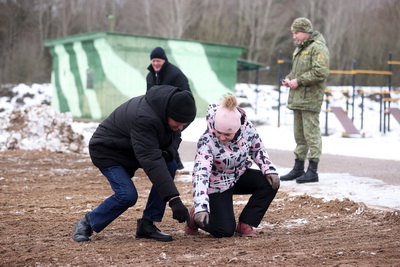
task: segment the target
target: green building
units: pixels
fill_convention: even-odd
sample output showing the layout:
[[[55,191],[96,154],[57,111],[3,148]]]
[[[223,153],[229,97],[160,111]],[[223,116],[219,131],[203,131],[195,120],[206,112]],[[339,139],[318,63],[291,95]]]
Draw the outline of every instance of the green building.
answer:
[[[146,77],[148,73],[147,68],[150,64],[150,53],[157,46],[163,47],[166,52],[169,61],[179,67],[187,76],[198,107],[198,117],[204,117],[208,103],[220,102],[221,96],[229,92],[233,93],[237,81],[238,59],[244,52],[244,48],[240,47],[190,41],[101,32],[94,32],[45,41],[45,46],[49,47],[52,58],[52,82],[55,89],[52,99],[52,106],[62,112],[71,112],[74,118],[104,119],[120,104],[133,97],[144,94],[146,90]]]

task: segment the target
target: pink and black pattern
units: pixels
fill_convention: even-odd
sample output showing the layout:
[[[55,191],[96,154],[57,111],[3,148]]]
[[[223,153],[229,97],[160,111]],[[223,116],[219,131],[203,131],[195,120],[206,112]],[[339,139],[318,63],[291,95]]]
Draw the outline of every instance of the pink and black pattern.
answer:
[[[215,112],[219,105],[214,104],[209,105],[206,117],[207,123],[207,129],[200,138],[197,144],[197,151],[195,159],[192,179],[193,185],[193,194],[195,205],[195,212],[204,211],[209,211],[209,203],[208,194],[220,193],[232,187],[246,170],[252,166],[252,161],[256,163],[264,175],[270,173],[277,173],[276,169],[272,163],[260,137],[252,123],[248,121],[245,112],[240,107],[238,109],[242,115],[242,123],[238,132],[233,140],[225,144],[221,143],[215,135],[214,124]]]

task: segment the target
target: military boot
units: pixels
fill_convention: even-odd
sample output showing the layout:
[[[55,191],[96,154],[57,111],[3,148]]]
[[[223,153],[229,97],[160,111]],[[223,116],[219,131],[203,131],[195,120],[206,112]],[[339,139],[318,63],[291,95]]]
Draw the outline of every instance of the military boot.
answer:
[[[314,161],[309,161],[309,165],[306,173],[300,177],[299,176],[296,180],[297,183],[304,183],[317,182],[319,181],[318,172],[317,174],[318,166],[318,162]]]
[[[281,182],[282,181],[286,181],[293,180],[305,174],[304,167],[304,160],[295,159],[295,164],[292,170],[287,174],[280,177]]]
[[[153,239],[159,241],[167,242],[168,241],[172,241],[172,235],[167,234],[162,232],[155,226],[153,222],[143,218],[137,220],[137,225],[136,238],[140,238]]]

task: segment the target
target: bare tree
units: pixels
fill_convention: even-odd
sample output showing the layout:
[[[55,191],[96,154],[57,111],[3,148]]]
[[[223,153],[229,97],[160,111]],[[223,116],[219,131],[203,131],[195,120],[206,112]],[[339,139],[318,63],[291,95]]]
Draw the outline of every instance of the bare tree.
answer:
[[[93,31],[113,31],[123,33],[170,38],[187,39],[242,46],[247,49],[243,56],[249,60],[264,63],[271,66],[271,70],[263,75],[260,82],[269,83],[277,78],[277,53],[281,50],[285,58],[290,59],[293,51],[292,37],[289,26],[296,17],[305,16],[313,22],[314,28],[324,35],[331,54],[331,69],[348,70],[352,69],[352,61],[356,60],[358,68],[374,70],[384,70],[388,68],[387,61],[388,53],[393,52],[393,60],[400,60],[399,50],[400,40],[400,0],[278,0],[145,0],[67,0],[0,0],[0,83],[13,82],[36,82],[49,81],[51,72],[50,67],[51,58],[43,44],[44,40]],[[383,76],[365,75],[360,77],[360,82],[373,85],[386,83],[387,77]],[[337,83],[348,83],[349,75],[331,75],[330,82]],[[241,82],[254,81],[254,74],[240,75]],[[393,75],[393,81],[399,83],[400,75]],[[393,66],[396,71],[398,66]]]

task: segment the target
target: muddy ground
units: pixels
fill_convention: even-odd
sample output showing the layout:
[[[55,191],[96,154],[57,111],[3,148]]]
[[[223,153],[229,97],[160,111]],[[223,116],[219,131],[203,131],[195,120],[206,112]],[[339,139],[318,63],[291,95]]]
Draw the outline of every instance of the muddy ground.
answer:
[[[290,197],[283,186],[273,202],[262,223],[257,229],[260,235],[252,238],[237,237],[216,239],[203,232],[196,236],[185,236],[182,225],[172,219],[171,211],[168,207],[163,222],[157,225],[161,230],[173,234],[174,241],[166,243],[148,240],[135,240],[136,219],[142,214],[150,184],[143,172],[139,171],[133,179],[140,194],[138,203],[122,215],[103,231],[94,235],[91,242],[78,243],[71,240],[74,223],[112,193],[107,181],[91,163],[88,155],[72,153],[59,153],[44,151],[31,151],[11,150],[0,153],[0,266],[194,266],[227,265],[254,266],[258,265],[307,266],[400,266],[400,218],[399,211],[376,209],[348,200],[338,200],[326,202],[309,196]],[[188,172],[179,172],[176,181],[186,207],[191,208],[191,186],[188,180]],[[234,199],[239,203],[235,208],[237,215],[249,196],[239,196]],[[292,157],[285,153],[286,163],[282,166],[289,167],[292,163]],[[388,167],[379,168],[384,171],[396,162],[388,162]],[[274,151],[272,155],[281,155],[282,152]],[[374,167],[372,160],[368,166]]]

